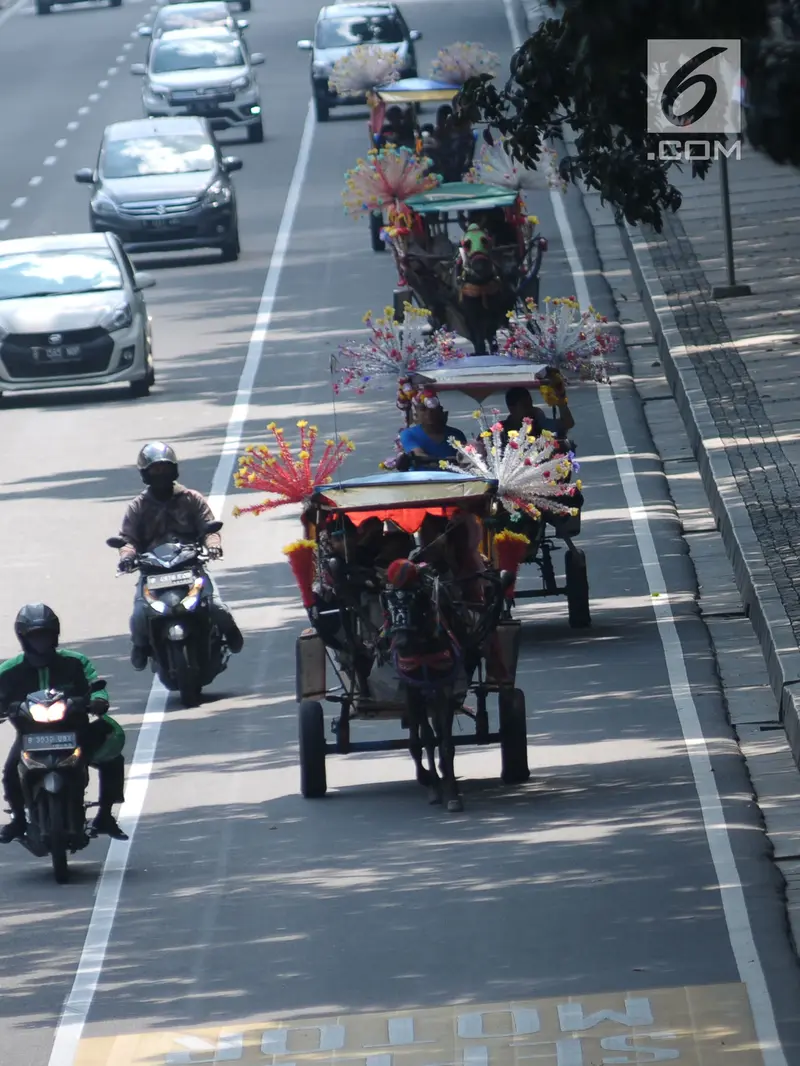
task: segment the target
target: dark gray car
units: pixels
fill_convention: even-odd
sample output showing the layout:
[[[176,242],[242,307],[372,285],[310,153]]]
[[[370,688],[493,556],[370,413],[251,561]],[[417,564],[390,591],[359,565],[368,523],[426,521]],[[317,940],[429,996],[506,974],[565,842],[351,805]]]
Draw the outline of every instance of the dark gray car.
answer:
[[[96,167],[78,170],[76,180],[94,187],[90,207],[90,225],[94,232],[113,232],[118,236],[127,252],[166,251],[212,247],[220,249],[224,261],[237,260],[240,250],[236,198],[230,174],[242,168],[241,159],[222,156],[207,120],[194,117],[171,117],[117,122],[105,130]]]

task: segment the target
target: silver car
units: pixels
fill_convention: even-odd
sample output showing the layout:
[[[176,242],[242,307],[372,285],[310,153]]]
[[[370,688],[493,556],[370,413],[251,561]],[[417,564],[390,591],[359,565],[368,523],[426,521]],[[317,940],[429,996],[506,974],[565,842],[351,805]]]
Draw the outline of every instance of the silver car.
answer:
[[[249,25],[247,19],[238,19],[234,17],[227,3],[222,0],[200,0],[200,2],[170,4],[160,9],[155,16],[151,25],[143,25],[138,28],[139,36],[156,40],[165,33],[181,29],[194,29],[220,26],[232,32],[241,34]]]
[[[116,235],[106,233],[90,233],[0,241],[0,392],[7,392],[128,383],[134,396],[146,396],[155,382],[151,326],[142,291],[156,284],[153,276],[135,272]]]
[[[296,43],[300,50],[311,52],[311,81],[317,121],[328,121],[330,108],[365,103],[365,97],[356,96],[338,97],[328,84],[335,62],[362,44],[376,45],[387,51],[396,51],[402,63],[400,75],[403,79],[417,77],[417,58],[414,45],[422,36],[419,31],[409,29],[398,7],[393,3],[341,3],[322,8],[318,16],[313,40],[301,40]]]
[[[153,118],[190,115],[207,119],[214,131],[241,129],[246,130],[249,142],[261,142],[264,138],[260,93],[253,68],[265,62],[261,53],[250,53],[241,35],[225,28],[210,26],[166,32],[152,43],[146,64],[131,64],[131,73],[145,77],[142,99],[145,116]]]

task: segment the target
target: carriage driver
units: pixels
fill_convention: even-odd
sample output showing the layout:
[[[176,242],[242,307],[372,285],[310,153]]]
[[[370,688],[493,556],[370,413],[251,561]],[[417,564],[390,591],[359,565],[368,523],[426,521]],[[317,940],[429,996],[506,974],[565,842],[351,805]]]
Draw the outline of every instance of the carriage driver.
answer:
[[[549,417],[541,408],[535,406],[529,390],[521,386],[514,386],[507,391],[505,398],[509,414],[501,423],[504,429],[503,438],[506,443],[508,431],[521,431],[524,418],[531,418],[533,434],[539,437],[543,431],[551,431],[558,439],[563,439],[576,423],[568,405],[564,380],[557,371],[551,370],[542,389],[542,395],[546,402],[560,411],[556,418]]]

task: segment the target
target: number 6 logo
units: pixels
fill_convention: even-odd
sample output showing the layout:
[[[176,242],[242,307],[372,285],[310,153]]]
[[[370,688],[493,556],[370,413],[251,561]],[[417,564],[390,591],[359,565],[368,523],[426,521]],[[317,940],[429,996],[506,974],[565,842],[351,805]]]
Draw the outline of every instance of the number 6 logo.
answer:
[[[727,51],[727,47],[713,46],[702,50],[677,70],[672,76],[662,90],[660,103],[662,112],[671,123],[677,126],[688,126],[697,122],[705,116],[713,105],[718,93],[718,86],[714,76],[707,74],[693,72],[710,60]],[[683,114],[677,114],[673,108],[678,97],[696,84],[704,85],[704,91],[700,100],[691,108]]]

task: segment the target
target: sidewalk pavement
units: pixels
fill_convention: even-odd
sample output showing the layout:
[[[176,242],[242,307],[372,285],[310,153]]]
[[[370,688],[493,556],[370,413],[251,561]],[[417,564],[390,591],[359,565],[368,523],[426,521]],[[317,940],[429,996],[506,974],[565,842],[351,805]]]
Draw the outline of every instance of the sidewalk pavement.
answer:
[[[726,281],[718,166],[713,168],[705,182],[685,176],[676,181],[685,197],[680,211],[666,219],[663,233],[625,226],[621,236],[673,392],[700,467],[705,488],[747,611],[759,638],[783,724],[796,761],[800,764],[800,403],[800,172],[779,166],[744,146],[740,163],[730,160],[729,172],[737,281],[751,285],[752,295],[715,301],[711,289]]]

